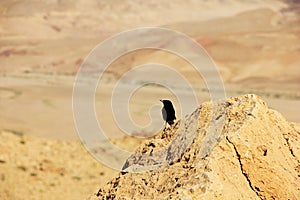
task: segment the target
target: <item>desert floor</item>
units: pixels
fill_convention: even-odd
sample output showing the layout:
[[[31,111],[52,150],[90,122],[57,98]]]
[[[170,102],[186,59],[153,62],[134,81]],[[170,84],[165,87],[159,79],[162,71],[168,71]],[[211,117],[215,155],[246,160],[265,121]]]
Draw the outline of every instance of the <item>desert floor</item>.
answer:
[[[299,14],[297,10],[298,3],[288,4],[284,1],[252,1],[248,3],[232,0],[227,3],[217,0],[207,2],[189,1],[184,4],[177,0],[172,4],[166,1],[158,5],[153,2],[140,4],[134,1],[110,1],[111,3],[92,1],[88,5],[79,0],[76,4],[66,1],[60,3],[52,2],[47,5],[43,2],[27,1],[33,5],[29,8],[23,1],[3,1],[0,5],[0,136],[0,199],[41,199],[58,199],[59,194],[65,193],[67,199],[86,198],[118,173],[93,159],[80,143],[73,118],[72,105],[72,94],[76,74],[80,66],[91,50],[103,40],[121,31],[144,26],[157,26],[174,29],[186,34],[202,45],[217,65],[228,97],[251,93],[259,94],[267,103],[269,107],[278,111],[290,122],[300,123],[300,37]],[[95,112],[102,127],[115,143],[130,150],[135,149],[142,140],[126,137],[116,124],[112,115],[111,102],[113,88],[124,73],[137,66],[148,62],[165,64],[175,69],[191,83],[199,104],[210,100],[210,94],[202,77],[185,61],[172,54],[156,50],[147,49],[131,53],[123,56],[111,64],[101,80],[95,93]],[[132,119],[140,126],[145,126],[150,120],[148,112],[154,105],[153,124],[162,129],[161,104],[158,100],[164,98],[173,99],[179,119],[192,110],[181,110],[180,101],[175,96],[183,95],[185,104],[193,104],[188,101],[193,96],[184,89],[177,88],[177,94],[173,94],[166,88],[150,85],[135,92],[128,105]],[[154,77],[168,80],[172,85],[175,81],[166,74],[149,71],[143,75],[130,76],[127,83],[122,85],[124,92],[146,77]],[[148,136],[151,129],[136,128],[130,134],[141,133]]]

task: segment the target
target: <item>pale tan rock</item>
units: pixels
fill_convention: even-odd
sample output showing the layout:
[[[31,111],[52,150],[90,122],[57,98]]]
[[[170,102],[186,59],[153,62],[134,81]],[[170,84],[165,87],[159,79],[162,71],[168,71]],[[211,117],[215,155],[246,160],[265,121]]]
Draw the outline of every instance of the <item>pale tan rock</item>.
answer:
[[[288,123],[278,112],[269,109],[264,101],[256,95],[245,95],[220,102],[203,104],[192,114],[179,123],[187,124],[198,112],[199,118],[199,123],[192,143],[179,160],[175,156],[173,161],[157,170],[139,173],[135,173],[132,170],[126,173],[121,173],[104,187],[100,189],[97,195],[91,197],[91,199],[113,199],[296,199],[300,197],[300,164],[299,143],[300,135],[296,125]],[[182,130],[178,123],[173,127],[158,135],[143,145],[137,150],[136,155],[146,155],[153,154],[168,145]],[[124,169],[134,166],[150,165],[156,162],[144,162],[148,159],[134,159],[134,154],[128,161]],[[167,156],[160,159],[169,161]],[[189,130],[189,126],[184,126],[185,130]],[[217,130],[221,130],[219,135]]]

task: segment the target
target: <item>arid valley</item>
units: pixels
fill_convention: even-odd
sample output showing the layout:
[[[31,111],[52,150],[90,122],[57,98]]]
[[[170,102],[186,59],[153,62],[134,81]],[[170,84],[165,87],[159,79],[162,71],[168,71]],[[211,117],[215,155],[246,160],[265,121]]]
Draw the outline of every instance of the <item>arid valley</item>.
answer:
[[[113,0],[109,1],[96,0],[86,1],[55,0],[47,1],[39,0],[16,1],[2,0],[0,4],[0,188],[0,199],[86,199],[120,173],[96,161],[81,144],[74,121],[72,108],[73,102],[72,96],[77,73],[85,59],[94,48],[106,39],[126,30],[144,27],[159,27],[178,31],[185,34],[201,45],[214,61],[226,92],[226,97],[233,97],[248,94],[255,94],[260,96],[270,109],[277,111],[298,130],[298,139],[300,131],[300,2],[295,0],[254,0],[250,1],[232,0],[224,1],[220,0],[204,1],[191,0],[183,1],[142,1],[138,0],[130,1]],[[95,112],[105,131],[115,145],[133,151],[146,140],[123,135],[113,118],[111,104],[112,92],[117,81],[128,71],[140,65],[148,63],[159,63],[171,67],[184,77],[191,85],[197,97],[199,104],[210,101],[210,92],[202,75],[197,73],[190,63],[174,54],[155,49],[142,49],[124,55],[111,63],[104,73],[95,92]],[[178,111],[178,120],[194,110],[185,111],[180,109],[180,102],[173,93],[163,87],[155,85],[148,85],[134,93],[128,104],[132,120],[144,127],[149,121],[149,109],[153,106],[161,108],[160,98],[171,99]],[[131,86],[144,80],[144,76],[137,76],[133,74],[124,85],[124,91]],[[146,76],[168,81],[168,74],[148,71]],[[157,124],[162,124],[161,111],[154,113]],[[183,89],[177,88],[179,93],[184,95],[188,102],[190,97]],[[149,130],[139,130],[147,135]],[[169,43],[177,38],[170,38]]]

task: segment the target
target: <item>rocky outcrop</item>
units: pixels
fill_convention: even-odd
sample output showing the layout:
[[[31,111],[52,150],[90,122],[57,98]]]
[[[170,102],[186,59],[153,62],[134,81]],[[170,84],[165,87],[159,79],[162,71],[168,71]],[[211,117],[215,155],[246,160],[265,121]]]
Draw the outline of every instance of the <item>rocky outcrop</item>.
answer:
[[[193,113],[177,123],[172,127],[159,134],[154,138],[145,142],[127,161],[122,172],[94,195],[89,199],[296,199],[300,197],[300,134],[295,125],[286,121],[281,114],[268,108],[265,102],[255,95],[245,95],[220,102],[204,103]],[[184,134],[189,135],[185,139]]]

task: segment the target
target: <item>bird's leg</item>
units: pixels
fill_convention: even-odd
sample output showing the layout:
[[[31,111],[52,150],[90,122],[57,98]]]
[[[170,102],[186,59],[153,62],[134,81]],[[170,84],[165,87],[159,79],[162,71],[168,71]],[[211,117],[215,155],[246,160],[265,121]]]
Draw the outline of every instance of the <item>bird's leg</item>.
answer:
[[[164,131],[165,131],[167,124],[167,122],[165,122],[165,126],[163,130]]]

